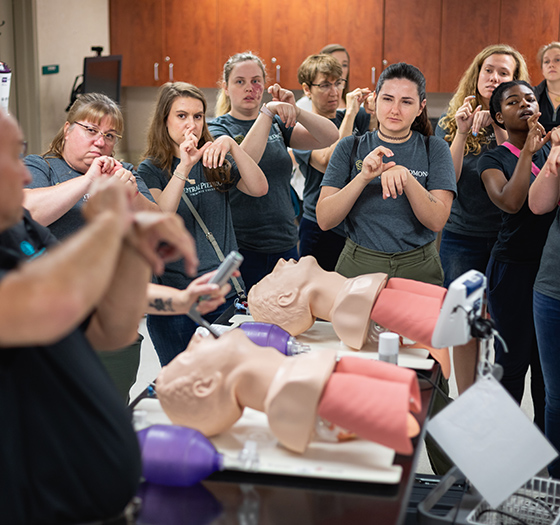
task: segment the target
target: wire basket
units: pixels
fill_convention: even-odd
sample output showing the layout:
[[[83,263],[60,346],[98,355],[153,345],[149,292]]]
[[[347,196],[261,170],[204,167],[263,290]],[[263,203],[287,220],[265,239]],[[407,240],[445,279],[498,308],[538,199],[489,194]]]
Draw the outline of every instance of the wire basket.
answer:
[[[560,482],[549,479],[534,477],[496,508],[492,508],[484,499],[467,517],[467,523],[483,525],[560,525]]]

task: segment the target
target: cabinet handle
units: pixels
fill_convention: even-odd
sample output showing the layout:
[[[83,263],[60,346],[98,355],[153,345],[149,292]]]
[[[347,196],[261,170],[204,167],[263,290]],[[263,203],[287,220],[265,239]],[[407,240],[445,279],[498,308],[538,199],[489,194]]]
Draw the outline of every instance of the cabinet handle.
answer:
[[[388,65],[388,60],[385,59],[382,61],[383,65],[384,70]]]
[[[174,82],[173,73],[173,63],[169,63],[169,80],[170,82]]]
[[[371,81],[373,86],[375,86],[376,82],[376,69],[377,68],[373,67],[371,69]]]
[[[154,79],[155,81],[159,81],[159,63],[157,62],[155,63],[154,64]]]
[[[279,83],[280,83],[281,71],[281,67],[282,66],[278,65],[276,67],[276,82]]]

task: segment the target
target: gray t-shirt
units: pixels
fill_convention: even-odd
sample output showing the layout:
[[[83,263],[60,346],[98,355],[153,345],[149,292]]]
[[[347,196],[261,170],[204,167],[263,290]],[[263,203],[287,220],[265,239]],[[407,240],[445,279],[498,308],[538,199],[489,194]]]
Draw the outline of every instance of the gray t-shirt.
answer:
[[[196,181],[194,185],[185,182],[184,192],[192,203],[209,230],[214,236],[225,257],[231,250],[238,250],[231,218],[231,213],[228,195],[228,187],[224,187],[225,191],[218,191],[208,182],[204,174],[202,163],[200,160],[191,170],[188,176]],[[219,266],[220,261],[213,247],[182,198],[176,211],[182,218],[186,227],[194,239],[199,260],[198,275],[214,270]],[[185,274],[184,259],[167,264],[163,275],[154,277],[156,283],[183,289],[193,280]],[[169,180],[169,174],[156,166],[148,158],[139,165],[138,172],[148,187],[153,189],[164,190]],[[180,161],[175,157],[172,167],[173,172]],[[228,297],[235,295],[233,287]],[[234,184],[239,180],[234,177]]]
[[[266,195],[258,198],[249,196],[233,187],[230,193],[231,206],[234,228],[240,248],[263,253],[278,253],[292,249],[297,243],[297,228],[294,221],[295,213],[291,198],[291,186],[292,160],[287,150],[293,129],[286,127],[276,115],[271,127],[266,147],[258,165],[267,178],[269,189]],[[256,120],[239,120],[227,114],[215,119],[207,125],[215,138],[224,135],[230,136],[240,145]]]
[[[294,156],[305,179],[303,195],[303,217],[317,223],[316,212],[316,207],[320,192],[320,187],[324,174],[310,165],[311,150],[293,150]],[[361,135],[368,131],[370,120],[370,115],[366,112],[364,108],[360,108],[355,118],[354,122],[353,135]],[[345,110],[337,110],[336,117],[331,120],[339,129],[346,114]],[[344,228],[342,224],[331,230],[340,235],[345,236]]]
[[[32,182],[26,187],[31,188],[41,188],[54,186],[83,175],[70,167],[65,160],[59,158],[53,157],[44,158],[38,155],[30,155],[23,159],[32,176]],[[82,213],[82,207],[87,200],[87,196],[83,197],[69,210],[61,217],[48,226],[51,231],[60,241],[75,232],[85,225],[85,223]],[[155,202],[145,183],[138,175],[135,171],[133,165],[129,163],[122,163],[123,167],[132,172],[135,176],[139,191],[148,199],[152,202]]]
[[[382,141],[376,131],[367,133],[358,139],[357,154],[350,167],[350,157],[355,138],[352,136],[341,139],[332,156],[321,185],[342,188],[356,176],[364,158],[377,147],[381,145],[390,149],[395,155],[389,159],[384,158],[384,162],[395,161],[397,165],[405,166],[420,184],[429,191],[434,190],[446,190],[456,193],[456,185],[453,164],[449,148],[443,140],[435,137],[429,138],[429,163],[425,138],[421,133],[413,132],[410,139],[400,145]],[[427,244],[436,239],[436,233],[423,226],[415,215],[409,202],[404,193],[396,199],[382,199],[381,177],[376,177],[363,190],[345,220],[347,236],[358,245],[369,249],[386,253],[406,252]]]
[[[490,143],[482,145],[480,154],[476,155],[471,152],[464,156],[460,179],[457,184],[457,197],[453,203],[450,216],[444,230],[454,233],[467,236],[495,238],[499,232],[502,218],[500,210],[492,202],[488,196],[480,179],[477,167],[478,161],[485,152],[493,149],[497,146],[494,129],[490,125],[487,130]],[[435,135],[443,139],[447,133],[441,126],[441,118],[435,131]]]
[[[535,281],[534,288],[536,291],[560,301],[560,260],[558,256],[560,253],[560,211],[557,211],[555,218],[550,227],[542,255],[538,274]]]

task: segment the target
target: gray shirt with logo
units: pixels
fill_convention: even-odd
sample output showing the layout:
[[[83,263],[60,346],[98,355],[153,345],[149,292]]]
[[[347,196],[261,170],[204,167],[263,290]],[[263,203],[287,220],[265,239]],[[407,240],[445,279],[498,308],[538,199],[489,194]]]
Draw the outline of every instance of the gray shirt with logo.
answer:
[[[361,170],[363,159],[377,147],[381,145],[390,149],[395,155],[389,159],[384,157],[383,162],[395,161],[397,165],[405,166],[420,184],[427,190],[447,190],[456,194],[456,186],[454,168],[449,148],[443,140],[433,136],[429,138],[429,161],[425,137],[417,132],[413,132],[411,138],[403,143],[397,144],[385,142],[379,138],[378,131],[365,133],[359,140],[355,160],[350,158],[355,137],[346,137],[339,142],[331,158],[321,185],[342,188],[352,180]],[[435,241],[436,233],[428,229],[417,219],[405,194],[395,198],[382,199],[381,178],[377,177],[364,188],[345,220],[345,226],[348,237],[358,245],[373,250],[386,253],[406,252]]]

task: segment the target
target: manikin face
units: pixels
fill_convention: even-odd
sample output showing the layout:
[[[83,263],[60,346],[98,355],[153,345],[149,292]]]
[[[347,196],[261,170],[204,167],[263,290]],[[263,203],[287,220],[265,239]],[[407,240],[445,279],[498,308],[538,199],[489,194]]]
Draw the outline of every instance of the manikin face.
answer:
[[[245,114],[257,110],[261,104],[265,86],[265,82],[262,70],[258,63],[252,60],[246,60],[234,66],[230,74],[225,92],[231,100],[232,114],[239,113]]]
[[[485,59],[480,70],[477,85],[478,92],[479,92],[486,104],[487,107],[492,94],[496,87],[501,83],[513,80],[513,76],[516,68],[516,63],[513,56],[505,54],[494,54]]]
[[[329,280],[329,272],[322,270],[313,256],[302,257],[298,262],[292,259],[288,261],[280,259],[272,272],[251,288],[248,299],[250,310],[255,320],[277,324],[292,335],[302,334],[314,324],[315,318],[311,309],[311,299],[310,294],[313,287],[322,284],[328,286],[328,282],[320,284],[319,279]]]
[[[254,345],[241,330],[232,330],[216,339],[195,334],[186,349],[161,370],[157,380],[158,397],[165,411],[173,423],[194,428],[209,436],[218,434],[228,429],[241,417],[243,410],[236,398],[234,375],[237,367],[250,357],[250,352],[254,350]]]
[[[186,134],[192,133],[200,140],[203,131],[205,119],[204,108],[202,101],[191,97],[177,97],[172,104],[171,109],[166,122],[167,129],[170,137],[174,143],[176,149],[175,153],[178,158],[179,155],[179,146],[185,139]]]
[[[539,106],[532,89],[524,85],[515,85],[505,91],[501,103],[501,111],[495,115],[498,122],[503,123],[508,131],[519,130],[528,130],[527,120],[539,110]]]
[[[542,63],[542,71],[544,78],[548,81],[555,81],[560,79],[560,49],[555,47],[545,52],[543,56]]]
[[[426,101],[420,101],[416,84],[410,80],[404,79],[391,79],[384,82],[376,98],[376,115],[378,119],[380,130],[387,135],[398,137],[407,135],[416,117],[420,115],[425,105]]]
[[[111,155],[114,148],[114,143],[110,143],[105,136],[98,133],[92,135],[92,133],[83,127],[84,125],[90,129],[97,129],[107,134],[117,134],[114,123],[110,116],[104,116],[99,123],[92,122],[86,119],[78,121],[83,126],[76,123],[70,124],[67,121],[64,128],[65,132],[65,139],[63,151],[63,157],[66,162],[77,171],[85,174],[95,159],[101,156]]]
[[[0,109],[0,231],[4,231],[18,223],[23,217],[23,187],[31,182],[31,177],[22,160],[22,154],[24,146],[22,133],[14,119],[6,115]]]

